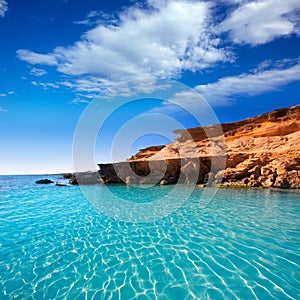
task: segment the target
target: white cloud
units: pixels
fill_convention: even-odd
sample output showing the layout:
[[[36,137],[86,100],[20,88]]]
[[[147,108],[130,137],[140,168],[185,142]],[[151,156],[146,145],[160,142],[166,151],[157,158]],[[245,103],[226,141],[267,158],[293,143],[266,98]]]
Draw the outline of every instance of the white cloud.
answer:
[[[28,50],[21,49],[17,50],[17,57],[21,60],[25,61],[31,64],[36,64],[53,66],[57,65],[56,57],[51,54],[40,54],[33,52],[29,50]]]
[[[225,77],[214,83],[196,86],[193,90],[185,90],[175,93],[173,97],[167,101],[163,101],[163,106],[155,108],[150,111],[157,113],[168,114],[172,115],[181,114],[185,111],[194,115],[203,123],[202,125],[213,124],[214,115],[210,107],[222,106],[226,106],[232,103],[237,97],[242,96],[246,97],[279,90],[282,87],[294,81],[300,80],[300,58],[293,61],[293,65],[291,65],[292,61],[288,59],[272,62],[268,61],[259,65],[264,67],[257,68],[254,73],[247,73],[236,76]]]
[[[113,14],[109,14],[102,11],[92,11],[88,13],[85,19],[79,21],[75,21],[73,22],[74,24],[83,25],[88,25],[107,24],[117,24],[117,20],[115,20],[115,18]]]
[[[206,110],[208,105],[207,103],[201,95],[195,91],[193,90],[183,90],[185,91],[175,93],[175,94],[172,98],[167,101],[163,103],[165,107],[167,106],[169,112],[169,108],[173,107],[174,112],[177,108],[178,111],[183,110],[194,113],[195,115],[198,114],[204,110]]]
[[[8,8],[8,5],[6,1],[4,0],[0,0],[0,17],[4,17],[6,12]]]
[[[171,1],[167,0],[148,0],[147,2],[150,7],[156,8],[158,9],[167,5],[168,3],[169,2]]]
[[[91,94],[91,93],[95,94],[101,94],[106,90],[110,83],[109,81],[95,77],[89,76],[90,77],[83,78],[79,78],[75,80],[72,82],[69,81],[61,82],[61,85],[74,89],[79,92],[83,92]]]
[[[184,91],[181,93],[176,93],[173,98],[176,103],[180,103],[191,111],[197,112],[203,105],[199,105],[199,93],[211,106],[221,106],[231,104],[238,96],[247,97],[280,90],[284,86],[292,82],[300,80],[300,58],[296,59],[284,59],[277,61],[268,60],[261,63],[254,69],[248,73],[243,73],[235,76],[223,77],[216,82],[203,85],[198,85],[194,87],[195,91]],[[78,95],[80,95],[79,99],[87,98],[92,99],[96,97],[109,98],[117,96],[122,96],[127,97],[145,94],[160,90],[167,90],[171,87],[161,83],[154,78],[149,78],[139,79],[129,83],[125,81],[117,83],[111,81],[90,76],[86,78],[81,78],[71,81],[58,82],[57,84],[77,91]],[[165,111],[166,106],[170,110],[174,111],[179,110],[172,103],[167,101],[162,109]]]
[[[240,1],[232,1],[230,2],[240,3],[239,7],[231,13],[231,15],[222,22],[219,28],[220,31],[229,31],[232,41],[238,44],[246,44],[257,45],[269,42],[279,37],[299,33],[299,15],[297,16],[296,11],[300,9],[300,0],[270,0]]]
[[[2,93],[1,92],[0,97],[8,97],[6,96],[14,94],[14,91],[10,91],[6,93]]]
[[[275,62],[275,68],[271,68],[263,70],[259,68],[253,73],[246,73],[235,76],[225,77],[218,80],[217,82],[209,84],[196,86],[195,90],[201,94],[211,105],[225,105],[238,96],[253,96],[278,90],[291,82],[300,80],[300,59],[295,60],[293,65],[290,65],[292,60],[283,60],[279,62]],[[283,67],[284,61],[288,62],[288,67]],[[264,66],[270,67],[270,64]]]
[[[155,91],[165,90],[171,87],[164,82],[159,82],[156,78],[146,77],[128,81],[114,82],[109,80],[101,79],[97,77],[90,76],[85,78],[79,78],[72,81],[66,81],[58,82],[57,84],[71,89],[76,90],[78,98],[85,98],[92,99],[97,97],[106,98],[110,98],[118,96],[123,97],[129,97],[136,96],[147,95]]]
[[[153,76],[161,78],[178,77],[184,70],[197,71],[209,67],[217,62],[229,60],[229,53],[224,49],[220,49],[220,40],[212,34],[211,26],[213,21],[211,17],[211,7],[208,2],[184,0],[159,2],[155,1],[148,2],[156,9],[144,9],[134,6],[121,13],[118,17],[118,25],[101,24],[88,31],[83,35],[81,40],[68,47],[58,47],[48,54],[40,54],[27,50],[18,50],[18,58],[33,64],[42,64],[56,66],[61,73],[72,75],[96,75],[102,78],[114,81],[122,80],[139,76]]]
[[[36,68],[32,68],[30,72],[31,75],[38,77],[40,77],[47,74],[47,72],[43,69]]]
[[[45,89],[53,88],[58,89],[59,87],[59,85],[54,83],[50,83],[40,82],[32,81],[31,83],[35,86],[40,86]]]
[[[85,99],[77,98],[74,99],[70,101],[72,102],[70,103],[75,104],[85,103],[89,103],[91,102]]]
[[[145,6],[135,4],[114,17],[98,11],[92,11],[86,16],[87,24],[94,24],[94,28],[85,32],[79,41],[66,47],[57,47],[49,53],[41,54],[28,50],[21,49],[17,51],[18,58],[33,65],[44,65],[56,67],[58,71],[65,75],[63,81],[52,83],[44,83],[33,81],[32,84],[41,86],[45,88],[56,88],[60,87],[69,88],[77,92],[76,98],[80,99],[95,95],[110,96],[130,96],[135,93],[152,92],[154,83],[144,81],[138,82],[135,87],[115,83],[134,78],[178,78],[186,71],[196,72],[214,66],[217,62],[232,61],[233,54],[222,43],[218,35],[222,35],[228,31],[234,43],[256,45],[268,42],[276,38],[299,32],[299,21],[295,11],[300,8],[300,0],[221,0],[221,6],[225,3],[232,12],[221,24],[217,24],[213,9],[214,1],[178,0],[148,0]],[[289,74],[298,68],[293,61],[281,61],[281,65],[267,60],[250,73],[241,74],[236,76],[222,78],[215,83],[197,86],[197,90],[204,94],[213,105],[225,104],[236,95],[253,95],[274,90],[298,78],[297,74],[293,77]],[[37,76],[41,76],[45,74],[43,69],[33,67],[31,74]]]

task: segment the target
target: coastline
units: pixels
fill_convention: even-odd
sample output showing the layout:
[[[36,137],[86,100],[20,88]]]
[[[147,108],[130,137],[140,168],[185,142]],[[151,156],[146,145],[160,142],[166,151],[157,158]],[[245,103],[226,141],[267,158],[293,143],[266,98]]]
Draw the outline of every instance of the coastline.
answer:
[[[174,130],[179,136],[174,142],[166,145],[153,146],[143,149],[125,161],[116,163],[98,163],[99,170],[74,173],[66,172],[50,174],[24,174],[24,176],[60,176],[64,179],[69,179],[69,184],[117,184],[129,185],[150,184],[164,185],[175,184],[194,184],[200,186],[213,186],[223,188],[229,187],[244,188],[266,188],[280,190],[295,190],[300,189],[300,150],[298,146],[300,142],[300,104],[289,108],[279,109],[248,119],[231,123],[221,124],[223,131],[220,137],[220,131],[216,131],[214,125],[192,128],[185,130]],[[220,148],[219,152],[211,148],[211,144]],[[4,176],[23,176],[21,175],[1,175]],[[212,135],[218,132],[216,136]]]
[[[221,136],[215,125],[192,128],[185,130],[174,130],[179,136],[174,143],[160,146],[152,146],[141,150],[124,162],[105,164],[98,164],[101,178],[104,184],[122,183],[127,185],[148,183],[164,185],[182,183],[193,183],[198,184],[245,187],[277,188],[284,189],[300,189],[300,150],[298,146],[300,142],[300,105],[288,108],[278,109],[249,119],[225,124],[221,124],[223,131]]]

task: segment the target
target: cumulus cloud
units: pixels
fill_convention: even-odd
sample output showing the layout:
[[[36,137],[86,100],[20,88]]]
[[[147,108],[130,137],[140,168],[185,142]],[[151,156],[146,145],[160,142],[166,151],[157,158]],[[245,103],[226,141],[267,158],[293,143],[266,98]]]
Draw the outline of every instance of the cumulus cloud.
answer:
[[[171,115],[185,113],[183,112],[191,113],[195,116],[199,117],[203,125],[218,123],[212,121],[215,116],[210,106],[226,106],[232,104],[238,96],[246,97],[258,95],[264,93],[276,91],[288,84],[296,80],[300,80],[300,58],[293,61],[289,59],[285,59],[280,61],[276,61],[272,63],[269,61],[264,62],[252,73],[245,73],[235,76],[226,77],[222,78],[216,82],[208,84],[195,86],[194,90],[185,90],[176,93],[167,101],[163,101],[163,106],[151,110],[156,113],[171,114]]]
[[[8,8],[7,2],[4,0],[0,0],[0,17],[4,17],[6,12]]]
[[[220,40],[212,34],[211,25],[213,21],[210,14],[211,6],[208,2],[197,1],[180,0],[174,1],[153,1],[148,2],[154,9],[147,9],[136,6],[132,7],[118,15],[118,25],[106,24],[101,24],[88,31],[83,35],[81,40],[68,47],[57,47],[49,54],[40,54],[27,50],[18,50],[17,54],[19,58],[31,64],[42,64],[56,66],[61,73],[72,75],[94,75],[114,81],[127,79],[139,76],[153,76],[161,78],[175,78],[180,76],[181,72],[188,70],[194,72],[211,66],[217,62],[228,60],[230,55],[226,50],[220,47]]]
[[[17,51],[18,58],[32,65],[54,66],[63,75],[64,81],[53,83],[44,83],[33,81],[32,84],[48,88],[63,87],[77,91],[76,99],[90,99],[95,95],[106,97],[118,95],[123,96],[130,96],[137,92],[149,92],[158,87],[150,81],[137,82],[135,87],[115,83],[134,78],[143,78],[154,77],[160,79],[180,78],[185,71],[198,72],[211,67],[220,62],[233,62],[233,54],[220,39],[228,31],[229,42],[254,46],[266,43],[278,38],[299,33],[299,19],[296,12],[300,9],[300,0],[222,0],[220,5],[230,12],[222,21],[215,17],[215,1],[179,0],[148,0],[143,5],[135,4],[116,15],[110,15],[97,11],[90,12],[83,21],[78,23],[95,26],[83,34],[80,40],[66,47],[57,47],[48,53],[36,53],[30,50],[22,49]],[[299,63],[283,61],[275,63],[267,60],[250,72],[234,76],[221,78],[217,82],[205,85],[199,85],[195,88],[200,92],[214,105],[226,104],[237,95],[253,95],[275,90],[300,77],[297,73]],[[45,70],[38,68],[33,68],[30,73],[35,76],[44,76]]]
[[[238,97],[248,97],[279,90],[286,85],[292,82],[300,80],[300,58],[295,59],[284,59],[276,61],[269,60],[261,62],[256,68],[251,71],[234,76],[224,77],[213,83],[195,86],[193,91],[185,91],[175,94],[172,100],[182,105],[191,111],[196,111],[202,108],[206,101],[213,106],[222,106],[231,104]],[[146,78],[134,81],[129,84],[125,81],[120,83],[115,83],[107,80],[91,76],[87,78],[78,78],[72,82],[70,81],[59,82],[58,84],[75,90],[81,94],[79,99],[91,99],[97,97],[109,98],[117,96],[122,96],[127,97],[149,93],[160,90],[168,90],[170,86],[160,83],[154,78]],[[169,111],[178,111],[178,107],[167,101],[162,108],[165,112],[166,106]],[[205,100],[203,101],[200,96]]]
[[[296,11],[300,9],[300,0],[266,0],[244,1],[234,1],[230,1],[241,4],[231,13],[231,15],[222,22],[219,29],[221,31],[229,32],[231,39],[238,44],[246,44],[257,45],[269,42],[279,37],[299,33],[299,16],[297,16]]]
[[[221,78],[217,82],[204,85],[199,85],[195,87],[195,90],[201,94],[210,104],[217,105],[225,105],[238,96],[253,96],[265,93],[279,90],[284,86],[294,81],[300,80],[300,59],[294,60],[293,66],[291,64],[291,60],[284,60],[274,63],[275,67],[271,68],[270,62],[263,64],[265,68],[257,68],[254,73],[244,73],[237,76],[233,76]],[[284,67],[285,62],[288,66]]]

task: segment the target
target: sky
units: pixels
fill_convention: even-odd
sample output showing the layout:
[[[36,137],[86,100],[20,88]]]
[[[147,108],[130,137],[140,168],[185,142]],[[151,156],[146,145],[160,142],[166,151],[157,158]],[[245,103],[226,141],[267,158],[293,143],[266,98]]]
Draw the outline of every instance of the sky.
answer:
[[[85,0],[56,0],[40,1],[0,0],[0,24],[1,40],[0,71],[0,174],[42,174],[73,171],[73,150],[74,134],[84,112],[96,101],[95,110],[99,109],[99,117],[106,121],[99,130],[95,143],[95,163],[112,161],[109,153],[112,141],[121,128],[128,128],[123,137],[124,142],[130,135],[131,127],[126,125],[141,115],[158,114],[165,117],[161,119],[146,119],[147,126],[154,124],[158,127],[142,129],[124,152],[119,142],[120,151],[119,160],[146,146],[170,142],[176,136],[168,133],[172,126],[185,128],[208,124],[212,119],[206,118],[208,111],[204,106],[202,98],[220,123],[231,122],[254,116],[274,109],[300,104],[300,0],[231,0],[209,1],[183,0],[109,1]],[[101,113],[114,107],[113,114],[105,119]]]

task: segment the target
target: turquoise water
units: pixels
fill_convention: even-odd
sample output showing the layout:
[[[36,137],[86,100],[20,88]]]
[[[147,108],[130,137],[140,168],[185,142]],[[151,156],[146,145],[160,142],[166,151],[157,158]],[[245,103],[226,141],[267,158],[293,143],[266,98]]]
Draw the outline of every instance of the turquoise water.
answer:
[[[187,201],[176,211],[153,223],[131,223],[111,219],[97,210],[85,198],[77,186],[62,187],[35,185],[34,181],[44,176],[1,176],[0,181],[0,299],[205,299],[300,299],[300,194],[277,192],[269,190],[220,189],[211,202],[204,208],[199,205],[202,189],[197,188]],[[143,202],[153,200],[152,195],[167,195],[173,186],[164,186],[142,189],[115,186],[110,188],[113,193],[127,195],[131,201]],[[57,177],[46,176],[57,181]]]

